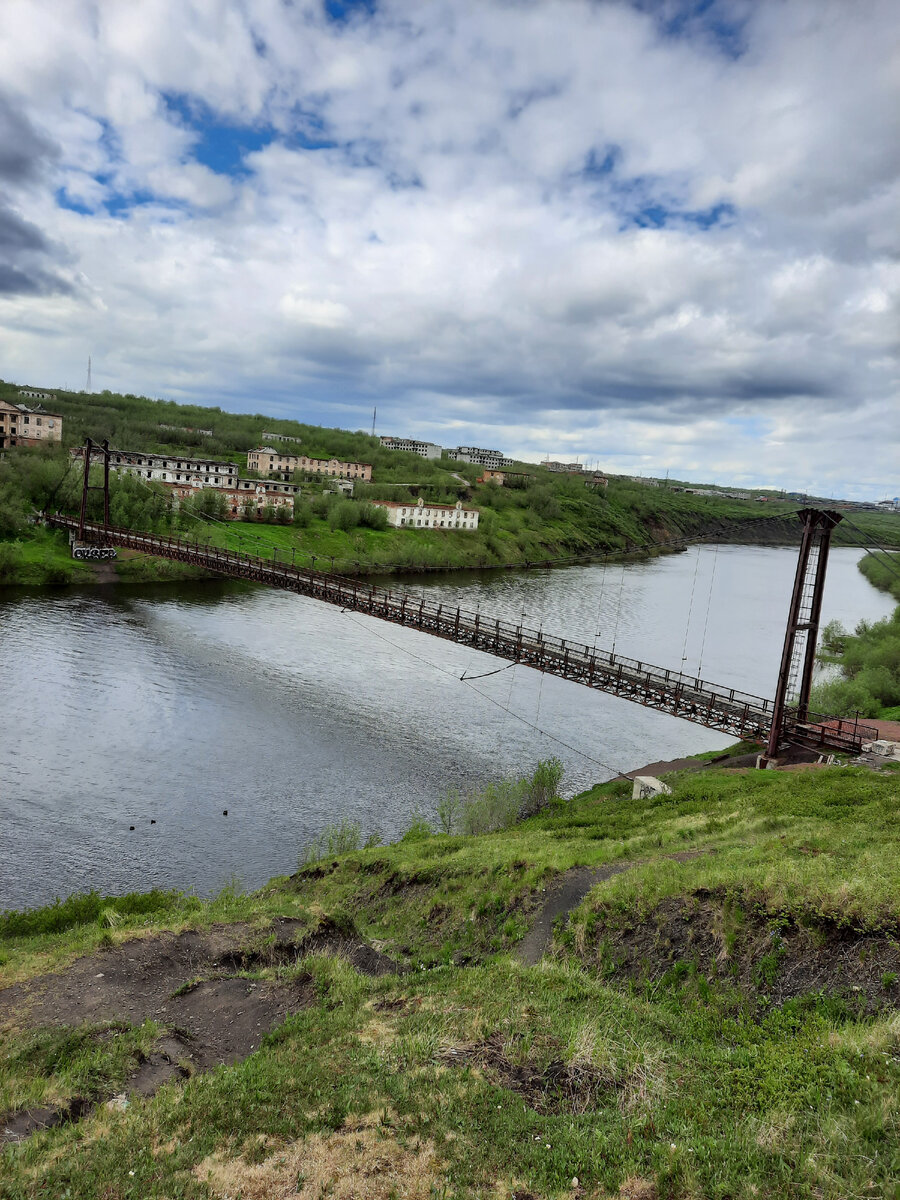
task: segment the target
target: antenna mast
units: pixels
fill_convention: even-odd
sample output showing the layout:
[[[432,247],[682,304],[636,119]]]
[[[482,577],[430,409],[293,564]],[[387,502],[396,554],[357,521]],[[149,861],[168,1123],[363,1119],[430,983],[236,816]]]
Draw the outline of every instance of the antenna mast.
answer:
[[[90,393],[92,389],[92,380],[91,357],[89,354],[87,368],[86,387],[86,391]]]
[[[376,418],[377,410],[377,406],[374,406],[373,409],[372,434],[373,438],[375,435]]]

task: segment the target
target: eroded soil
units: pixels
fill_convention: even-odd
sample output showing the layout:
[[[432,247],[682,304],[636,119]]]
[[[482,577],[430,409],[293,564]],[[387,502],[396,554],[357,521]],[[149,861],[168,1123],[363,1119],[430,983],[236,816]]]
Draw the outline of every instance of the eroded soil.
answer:
[[[775,917],[748,904],[738,917],[727,896],[700,889],[693,896],[667,899],[643,920],[632,920],[613,914],[601,914],[587,944],[576,939],[576,954],[601,969],[610,980],[659,981],[675,968],[694,970],[708,979],[734,984],[747,996],[778,1005],[804,995],[817,994],[844,999],[861,1015],[900,1008],[900,927],[871,931],[853,930],[822,918],[805,925],[784,916]]]
[[[363,974],[382,975],[402,968],[349,931],[326,920],[310,932],[304,923],[285,917],[272,922],[267,936],[241,924],[134,939],[81,958],[66,969],[0,990],[0,1028],[35,1028],[123,1021],[135,1026],[150,1018],[167,1030],[128,1081],[122,1097],[154,1094],[163,1084],[242,1059],[257,1049],[263,1037],[293,1012],[300,1011],[316,1000],[312,977],[305,973],[288,980],[247,979],[235,971],[292,963],[313,952],[345,956]],[[97,1098],[80,1097],[53,1108],[36,1108],[8,1115],[2,1122],[0,1141],[17,1141],[40,1129],[79,1119],[93,1108]]]
[[[541,1114],[581,1114],[603,1106],[624,1086],[624,1081],[600,1070],[588,1061],[564,1061],[560,1045],[548,1045],[544,1062],[532,1055],[517,1057],[515,1049],[502,1034],[497,1033],[472,1046],[450,1048],[441,1055],[445,1063],[458,1067],[475,1066],[501,1086],[517,1094],[528,1107]]]

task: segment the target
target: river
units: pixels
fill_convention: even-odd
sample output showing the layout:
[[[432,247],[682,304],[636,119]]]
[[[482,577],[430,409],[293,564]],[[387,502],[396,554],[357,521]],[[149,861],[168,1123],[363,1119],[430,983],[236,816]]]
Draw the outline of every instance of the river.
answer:
[[[564,761],[568,794],[647,762],[723,747],[731,740],[699,727],[519,666],[486,675],[505,665],[487,655],[286,593],[231,584],[206,584],[0,592],[0,909],[28,907],[91,888],[113,893],[167,886],[209,894],[235,879],[248,889],[296,868],[298,852],[326,824],[344,816],[391,840],[452,787],[466,789],[527,768],[554,753]],[[768,697],[773,692],[797,551],[770,547],[706,546],[636,564],[415,578],[405,586],[568,637],[661,665],[701,672],[709,680]],[[860,550],[837,548],[831,554],[822,621],[877,619],[892,611],[891,597],[872,589],[856,568]]]

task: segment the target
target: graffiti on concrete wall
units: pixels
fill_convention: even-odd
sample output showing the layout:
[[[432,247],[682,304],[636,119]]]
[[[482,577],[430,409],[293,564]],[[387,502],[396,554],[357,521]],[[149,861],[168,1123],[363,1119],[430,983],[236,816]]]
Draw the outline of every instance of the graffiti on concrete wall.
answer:
[[[117,551],[115,547],[107,547],[91,545],[73,544],[72,551],[73,558],[84,561],[89,560],[94,561],[115,559],[117,556]]]

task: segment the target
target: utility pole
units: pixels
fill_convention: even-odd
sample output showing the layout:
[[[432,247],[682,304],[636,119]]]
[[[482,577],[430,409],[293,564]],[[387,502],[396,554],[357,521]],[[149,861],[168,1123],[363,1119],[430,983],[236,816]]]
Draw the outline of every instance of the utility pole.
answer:
[[[86,382],[86,392],[91,393],[92,389],[92,370],[91,357],[89,354],[88,358]]]

